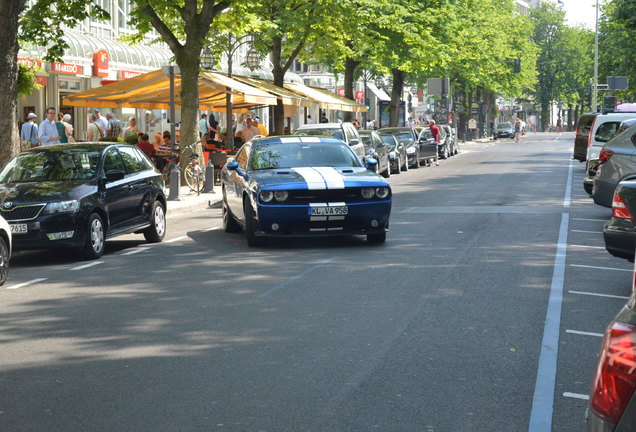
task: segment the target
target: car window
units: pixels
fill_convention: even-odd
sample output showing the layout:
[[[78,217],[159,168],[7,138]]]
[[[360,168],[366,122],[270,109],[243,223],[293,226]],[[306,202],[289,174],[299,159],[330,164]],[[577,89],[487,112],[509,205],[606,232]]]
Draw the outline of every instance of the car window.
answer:
[[[103,169],[104,173],[114,170],[121,171],[125,172],[125,168],[119,152],[116,148],[110,148],[104,156],[104,160]]]
[[[236,160],[239,165],[239,169],[245,171],[248,164],[249,155],[249,151],[248,147],[244,146],[238,154],[237,153]]]
[[[620,122],[605,122],[598,127],[596,131],[594,139],[598,142],[607,142],[615,135],[617,131],[620,126]]]
[[[593,116],[584,116],[579,119],[579,122],[577,126],[577,134],[585,137],[589,136],[595,117]]]
[[[144,166],[144,170],[154,170],[154,166],[143,151],[137,148],[132,148],[137,154],[138,157],[141,162]]]
[[[132,148],[128,147],[120,147],[119,150],[128,174],[138,173],[147,169],[147,168],[143,161],[136,151]]]
[[[99,150],[76,150],[46,151],[21,153],[12,159],[0,172],[0,183],[26,183],[35,182],[89,180],[95,177],[99,158]]]
[[[344,125],[343,128],[345,132],[347,138],[347,142],[350,143],[355,139],[358,139],[352,127],[348,125]]]
[[[384,144],[382,140],[379,136],[375,135],[373,135],[374,142],[374,146],[377,148],[383,146],[383,144]]]
[[[360,137],[362,141],[362,143],[366,146],[371,146],[372,144],[372,137],[370,133],[360,133]]]
[[[389,131],[381,132],[383,131],[377,132],[381,135],[390,135],[395,136],[395,137],[400,143],[407,144],[411,143],[414,141],[413,136],[411,132],[407,130],[402,130],[404,131]]]

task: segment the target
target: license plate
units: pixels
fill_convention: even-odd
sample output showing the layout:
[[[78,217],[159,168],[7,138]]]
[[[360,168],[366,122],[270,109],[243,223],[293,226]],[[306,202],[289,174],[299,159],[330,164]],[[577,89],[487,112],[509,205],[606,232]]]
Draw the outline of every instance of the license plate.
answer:
[[[10,224],[10,230],[12,234],[16,234],[25,233],[28,233],[27,224]]]
[[[325,216],[344,215],[348,215],[348,206],[328,206],[326,207],[311,207],[309,213],[310,216]]]

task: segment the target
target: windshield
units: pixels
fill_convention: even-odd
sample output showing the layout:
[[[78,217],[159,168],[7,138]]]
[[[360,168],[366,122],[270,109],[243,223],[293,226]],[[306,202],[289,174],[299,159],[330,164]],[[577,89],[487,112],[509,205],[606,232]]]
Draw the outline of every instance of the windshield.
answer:
[[[0,183],[24,183],[54,181],[88,180],[96,176],[100,154],[99,150],[72,149],[74,150],[46,151],[21,153],[11,160],[0,173]]]
[[[502,123],[498,125],[497,126],[497,130],[510,129],[512,129],[512,124],[510,123]]]
[[[360,132],[359,134],[363,144],[366,146],[368,146],[372,145],[372,138],[370,133],[368,133]]]
[[[283,168],[327,166],[332,167],[361,167],[360,161],[347,145],[335,143],[278,143],[280,144],[262,145],[256,145],[253,150],[250,168],[254,170],[277,169]]]
[[[393,137],[392,135],[383,135],[385,136],[380,136],[380,137],[385,144],[386,145],[391,148],[395,148],[396,146],[396,142]]]
[[[344,140],[344,135],[342,129],[336,128],[311,128],[309,129],[304,129],[296,130],[292,135],[299,136],[310,136],[327,137],[331,137],[345,141]]]
[[[409,144],[414,142],[414,140],[413,136],[411,132],[407,130],[403,131],[386,131],[384,132],[380,131],[377,133],[381,136],[386,135],[391,135],[395,137],[399,142],[405,144]]]

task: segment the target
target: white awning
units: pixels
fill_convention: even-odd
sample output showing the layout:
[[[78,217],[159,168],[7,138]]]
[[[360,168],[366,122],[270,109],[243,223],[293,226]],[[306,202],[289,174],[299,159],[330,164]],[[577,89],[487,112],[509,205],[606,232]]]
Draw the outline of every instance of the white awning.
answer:
[[[391,99],[390,97],[383,89],[379,89],[374,83],[368,82],[367,81],[367,86],[372,92],[379,101],[390,101]]]

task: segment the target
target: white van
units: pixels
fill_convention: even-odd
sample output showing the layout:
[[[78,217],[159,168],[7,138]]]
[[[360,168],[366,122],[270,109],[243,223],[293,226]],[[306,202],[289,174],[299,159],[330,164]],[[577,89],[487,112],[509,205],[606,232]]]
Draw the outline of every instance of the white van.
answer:
[[[603,113],[587,114],[581,117],[577,129],[577,137],[574,141],[582,141],[578,135],[588,131],[587,142],[586,159],[588,167],[591,161],[598,160],[600,152],[604,144],[614,136],[623,121],[627,120],[636,119],[636,112],[613,112],[609,113]],[[575,159],[577,151],[575,144]]]

